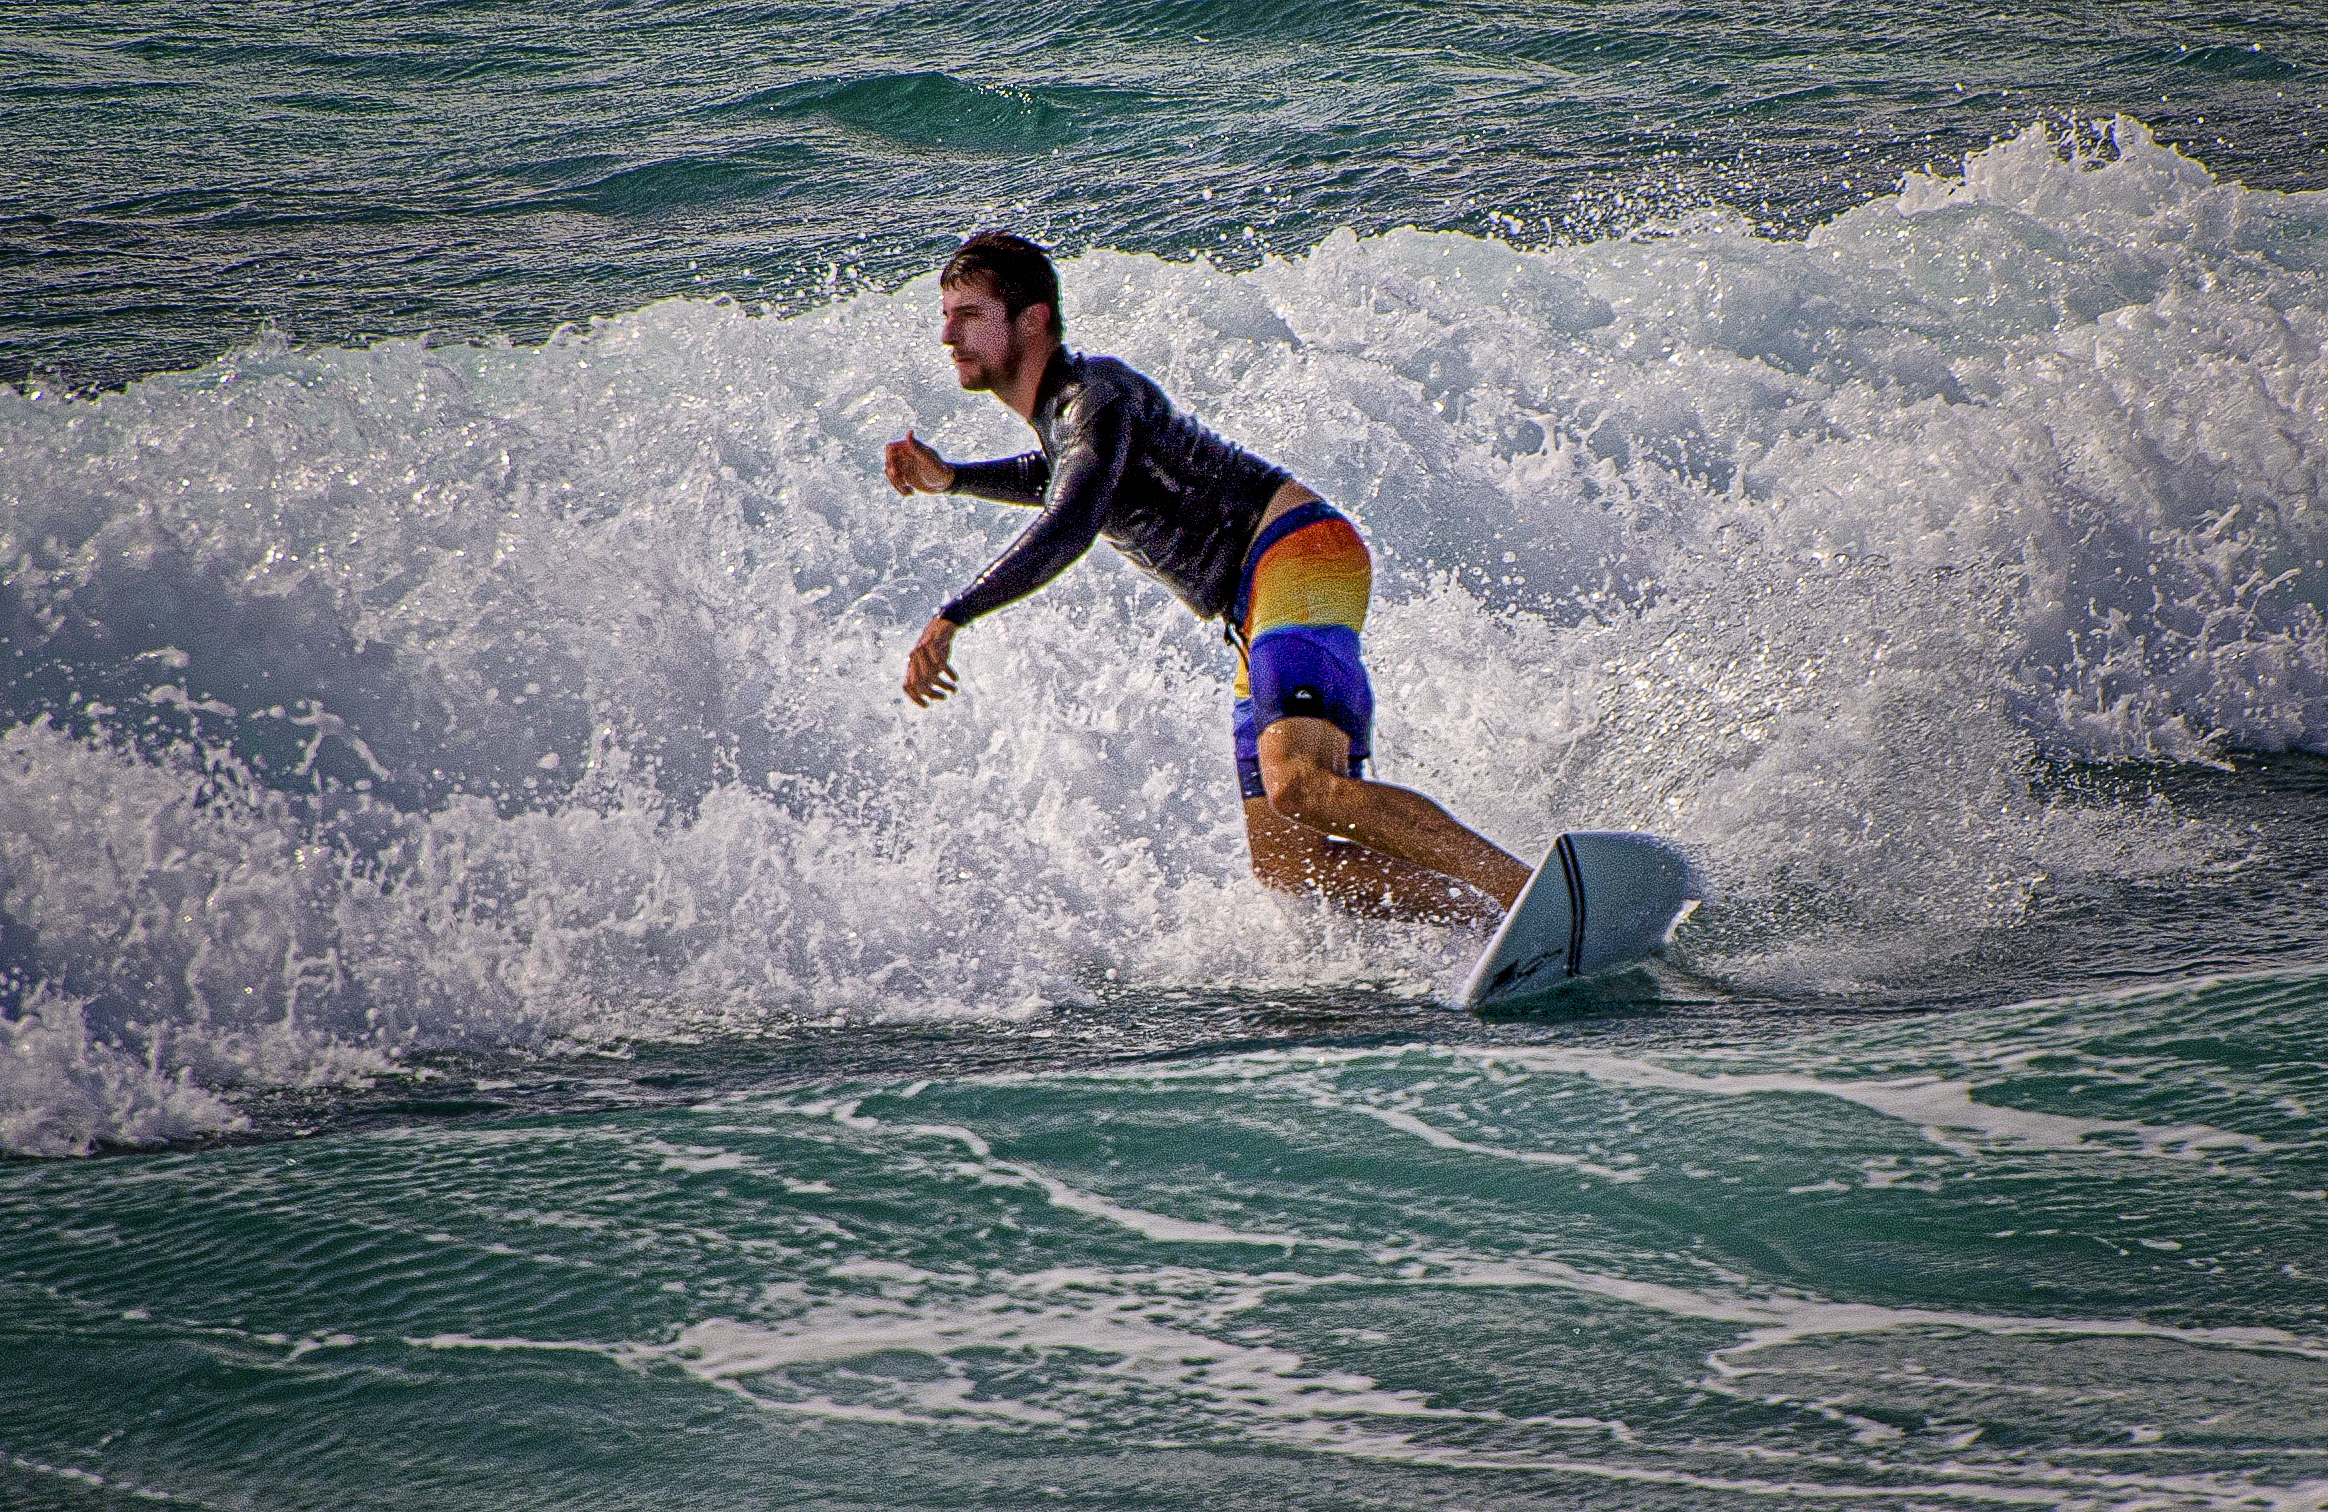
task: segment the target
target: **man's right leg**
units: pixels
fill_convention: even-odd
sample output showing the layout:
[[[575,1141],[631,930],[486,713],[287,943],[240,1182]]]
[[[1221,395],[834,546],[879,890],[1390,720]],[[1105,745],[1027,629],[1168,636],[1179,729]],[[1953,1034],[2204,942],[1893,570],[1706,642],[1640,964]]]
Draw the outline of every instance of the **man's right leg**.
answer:
[[[1458,822],[1433,800],[1413,790],[1348,776],[1349,735],[1326,719],[1290,717],[1276,719],[1258,732],[1256,747],[1267,809],[1298,828],[1354,842],[1379,859],[1437,879],[1443,892],[1447,877],[1470,885],[1509,909],[1532,874],[1525,864]],[[1253,804],[1248,802],[1248,835],[1254,834]]]
[[[1448,877],[1295,822],[1276,812],[1264,797],[1244,800],[1248,842],[1254,874],[1267,887],[1289,893],[1316,892],[1341,908],[1365,917],[1459,923],[1492,928],[1503,912],[1491,899]]]
[[[1464,827],[1422,794],[1352,776],[1365,757],[1373,700],[1359,647],[1372,578],[1370,554],[1350,521],[1290,484],[1273,503],[1248,558],[1233,610],[1241,649],[1235,741],[1254,869],[1264,884],[1288,889],[1317,888],[1342,905],[1368,913],[1444,918],[1451,912],[1493,920],[1472,888],[1508,908],[1528,880],[1529,868]],[[1309,500],[1280,510],[1290,489]]]

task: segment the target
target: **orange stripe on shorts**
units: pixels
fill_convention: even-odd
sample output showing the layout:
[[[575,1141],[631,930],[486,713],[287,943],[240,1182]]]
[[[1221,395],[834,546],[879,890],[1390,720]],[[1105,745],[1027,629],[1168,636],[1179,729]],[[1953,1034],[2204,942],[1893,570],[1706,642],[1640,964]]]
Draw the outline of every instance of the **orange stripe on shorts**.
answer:
[[[1338,625],[1362,632],[1371,589],[1371,559],[1362,539],[1348,520],[1330,517],[1293,531],[1270,546],[1253,568],[1247,617],[1240,630],[1246,643],[1270,629],[1288,625]],[[1249,696],[1247,669],[1241,652],[1235,686],[1237,697]]]

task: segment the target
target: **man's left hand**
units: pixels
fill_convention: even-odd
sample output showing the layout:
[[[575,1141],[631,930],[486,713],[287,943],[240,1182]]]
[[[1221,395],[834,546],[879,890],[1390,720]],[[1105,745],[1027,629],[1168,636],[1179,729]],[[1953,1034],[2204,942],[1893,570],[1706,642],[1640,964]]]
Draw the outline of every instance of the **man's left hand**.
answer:
[[[918,707],[927,707],[931,702],[941,701],[957,688],[957,675],[950,663],[950,646],[959,626],[941,617],[934,617],[925,627],[910,654],[903,692]]]
[[[891,486],[902,496],[909,496],[915,492],[942,493],[951,488],[956,471],[925,443],[918,440],[909,429],[904,438],[887,443],[884,450],[884,474]]]

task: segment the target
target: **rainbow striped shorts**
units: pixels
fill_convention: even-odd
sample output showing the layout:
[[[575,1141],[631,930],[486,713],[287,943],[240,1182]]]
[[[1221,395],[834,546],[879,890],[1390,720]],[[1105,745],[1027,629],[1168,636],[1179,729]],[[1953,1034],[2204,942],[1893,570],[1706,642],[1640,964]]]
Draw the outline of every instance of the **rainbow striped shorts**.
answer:
[[[1239,650],[1233,735],[1241,795],[1248,799],[1265,797],[1257,746],[1260,732],[1282,717],[1327,718],[1350,737],[1349,770],[1356,774],[1369,755],[1373,693],[1360,656],[1360,638],[1371,589],[1371,560],[1362,539],[1348,519],[1323,502],[1309,502],[1288,511],[1261,531],[1248,552],[1230,620],[1230,638]]]

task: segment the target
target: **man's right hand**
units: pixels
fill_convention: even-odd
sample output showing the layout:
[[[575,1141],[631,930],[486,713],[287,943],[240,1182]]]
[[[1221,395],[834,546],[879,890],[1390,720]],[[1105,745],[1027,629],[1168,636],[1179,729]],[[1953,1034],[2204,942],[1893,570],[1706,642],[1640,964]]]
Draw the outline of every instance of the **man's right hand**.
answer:
[[[918,492],[943,493],[951,487],[955,475],[953,467],[945,462],[934,450],[917,440],[910,429],[905,437],[886,444],[884,456],[884,469],[887,480],[902,497]]]

